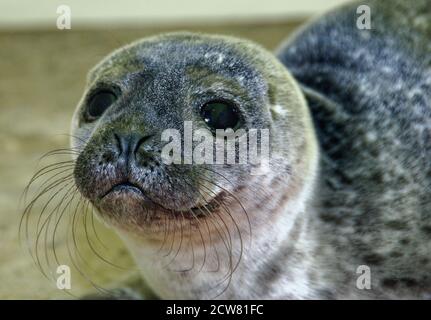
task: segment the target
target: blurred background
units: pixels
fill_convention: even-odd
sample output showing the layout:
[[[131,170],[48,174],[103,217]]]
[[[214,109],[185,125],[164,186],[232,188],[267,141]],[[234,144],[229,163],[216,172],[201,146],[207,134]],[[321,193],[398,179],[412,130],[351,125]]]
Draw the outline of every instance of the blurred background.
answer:
[[[346,0],[193,0],[185,1],[171,0],[73,1],[41,0],[0,0],[0,246],[0,299],[54,299],[71,298],[64,291],[57,289],[55,281],[44,276],[38,269],[24,243],[19,245],[18,227],[24,205],[20,197],[27,183],[41,165],[38,159],[45,153],[54,149],[68,147],[69,123],[75,107],[83,91],[87,71],[104,56],[114,49],[139,38],[163,32],[185,30],[232,35],[251,39],[272,50],[293,31],[309,19],[335,6],[342,4]],[[55,245],[60,263],[71,264],[68,247],[71,241],[79,247],[77,259],[82,266],[72,270],[72,294],[79,296],[96,292],[96,287],[109,288],[124,283],[133,282],[137,275],[130,258],[118,239],[108,230],[96,221],[94,225],[100,240],[89,247],[85,229],[77,227],[77,240],[68,238],[66,227],[58,227]],[[70,29],[57,29],[57,21],[65,10],[57,11],[60,5],[66,5],[70,10]],[[52,260],[51,245],[44,246],[45,241],[41,241],[39,264],[56,265]],[[34,205],[34,212],[40,212],[45,203],[39,202]],[[34,231],[37,220],[29,220],[29,230]],[[49,159],[44,164],[62,160],[60,155]],[[122,268],[115,267],[103,260],[116,262]],[[88,237],[95,238],[94,231]]]

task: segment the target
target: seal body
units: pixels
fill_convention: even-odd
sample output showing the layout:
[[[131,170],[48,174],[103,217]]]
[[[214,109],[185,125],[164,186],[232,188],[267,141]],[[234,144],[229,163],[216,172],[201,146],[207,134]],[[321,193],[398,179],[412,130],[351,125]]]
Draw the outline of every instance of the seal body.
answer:
[[[278,56],[298,81],[306,95],[319,140],[321,155],[319,185],[315,193],[317,218],[324,238],[322,248],[329,245],[333,248],[340,281],[346,288],[356,288],[352,276],[359,265],[369,266],[371,273],[371,290],[353,290],[351,297],[366,295],[381,298],[394,297],[401,298],[426,297],[431,291],[431,78],[429,41],[431,34],[431,1],[366,1],[349,5],[326,15],[298,33],[278,50]],[[371,29],[358,29],[355,23],[359,16],[357,12],[358,5],[367,5],[370,9]]]
[[[189,34],[170,34],[142,40],[116,51],[100,63],[90,74],[87,89],[74,116],[72,145],[80,151],[76,160],[75,179],[79,191],[98,209],[100,217],[116,229],[132,252],[149,287],[159,298],[274,298],[278,299],[337,298],[427,298],[431,291],[431,198],[431,126],[429,50],[429,2],[375,1],[367,4],[371,9],[371,30],[359,30],[356,23],[358,4],[352,4],[325,15],[304,28],[279,49],[277,57],[249,41],[226,37]],[[209,101],[231,101],[241,115],[243,129],[269,128],[271,158],[266,171],[257,175],[250,174],[251,165],[185,165],[169,166],[161,162],[162,131],[171,128],[180,130],[184,121],[190,121],[198,127],[206,127],[197,111]],[[117,99],[103,112],[91,112],[99,117],[86,118],[96,91],[106,96],[106,91]],[[367,270],[371,286],[358,286],[358,270]]]

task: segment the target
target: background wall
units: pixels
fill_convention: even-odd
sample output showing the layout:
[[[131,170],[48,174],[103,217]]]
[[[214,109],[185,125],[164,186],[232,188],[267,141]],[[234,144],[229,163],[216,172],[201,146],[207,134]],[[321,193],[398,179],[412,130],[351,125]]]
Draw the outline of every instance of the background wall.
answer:
[[[286,18],[302,18],[319,13],[337,5],[347,2],[346,0],[231,0],[128,0],[114,1],[92,0],[0,0],[0,28],[44,28],[55,26],[57,15],[56,10],[59,5],[70,5],[72,13],[72,28],[96,27],[105,26],[121,26],[165,24],[218,23],[225,21],[234,22],[253,22]]]

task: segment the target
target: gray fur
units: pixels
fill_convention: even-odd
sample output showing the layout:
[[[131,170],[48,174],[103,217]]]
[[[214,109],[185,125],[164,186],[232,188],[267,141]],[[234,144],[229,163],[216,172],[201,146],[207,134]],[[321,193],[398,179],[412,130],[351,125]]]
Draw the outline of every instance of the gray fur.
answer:
[[[429,42],[431,38],[431,1],[369,1],[350,5],[327,15],[300,32],[278,51],[278,56],[299,82],[305,92],[313,117],[320,145],[321,155],[320,185],[316,193],[321,243],[332,247],[337,258],[337,272],[351,275],[358,264],[371,266],[373,290],[369,294],[374,297],[424,297],[431,292],[431,73]],[[368,4],[371,9],[372,30],[360,30],[355,27],[356,9],[359,4]],[[348,277],[347,287],[352,288],[354,279]]]
[[[99,210],[102,217],[114,225],[132,252],[148,285],[161,298],[212,298],[216,292],[221,298],[428,298],[431,292],[431,108],[430,104],[431,84],[429,37],[430,33],[430,2],[371,1],[372,30],[357,30],[356,25],[356,4],[351,4],[326,15],[304,28],[279,49],[277,56],[287,69],[267,51],[247,41],[227,37],[185,34],[164,35],[140,41],[117,51],[103,61],[90,73],[87,91],[78,108],[73,121],[74,145],[82,150],[75,169],[75,178],[79,189]],[[155,258],[146,231],[151,217],[139,201],[128,195],[102,206],[98,200],[108,186],[124,178],[121,165],[111,160],[104,162],[103,154],[115,152],[112,132],[129,132],[150,137],[145,145],[154,163],[151,170],[142,163],[127,173],[154,199],[171,209],[183,210],[199,204],[198,186],[200,170],[197,166],[173,173],[158,161],[161,144],[157,139],[162,129],[180,127],[185,119],[203,125],[195,111],[204,100],[224,94],[238,100],[248,128],[270,128],[272,160],[269,174],[259,177],[249,175],[249,166],[209,167],[230,179],[229,184],[217,174],[208,178],[235,194],[248,213],[253,234],[248,233],[246,220],[238,203],[228,196],[226,200],[239,231],[232,232],[233,248],[224,252],[222,242],[211,245],[220,252],[203,252],[202,246],[193,249],[193,262],[204,260],[211,266],[223,262],[217,273],[163,269],[163,258]],[[97,122],[88,124],[82,118],[88,96],[96,87],[107,84],[121,87],[123,95]],[[222,291],[210,291],[228,268],[224,264],[231,255],[241,261]],[[358,265],[368,265],[371,269],[372,290],[359,290],[356,286]],[[192,260],[185,249],[185,255],[172,264],[179,269]],[[243,249],[238,246],[240,235],[252,238],[252,245]],[[196,236],[200,224],[195,224],[190,236]],[[212,192],[220,194],[219,187]]]

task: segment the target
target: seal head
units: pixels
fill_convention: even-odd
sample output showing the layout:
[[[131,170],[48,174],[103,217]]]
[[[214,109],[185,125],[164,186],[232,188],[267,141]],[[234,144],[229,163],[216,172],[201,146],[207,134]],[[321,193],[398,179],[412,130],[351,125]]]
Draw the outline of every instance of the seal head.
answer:
[[[103,218],[120,228],[139,233],[144,229],[156,230],[167,219],[179,217],[193,219],[212,215],[222,206],[233,209],[234,203],[244,200],[252,206],[262,199],[251,193],[250,184],[257,179],[249,175],[255,165],[250,163],[220,164],[166,163],[162,151],[170,141],[163,140],[165,130],[175,130],[181,134],[181,141],[177,141],[184,157],[186,124],[192,124],[194,130],[205,129],[212,133],[218,129],[241,129],[247,132],[251,129],[269,129],[271,159],[278,159],[270,163],[271,170],[277,167],[277,173],[287,189],[294,189],[301,179],[289,181],[290,175],[301,167],[303,178],[308,176],[303,167],[308,165],[309,154],[315,153],[311,126],[307,109],[301,94],[287,71],[270,52],[248,41],[229,37],[182,33],[174,33],[141,40],[116,51],[101,62],[90,72],[86,91],[74,115],[72,129],[72,145],[79,150],[74,173],[76,184],[82,195],[93,203]],[[261,186],[255,183],[256,190]],[[198,141],[193,141],[194,148]]]

